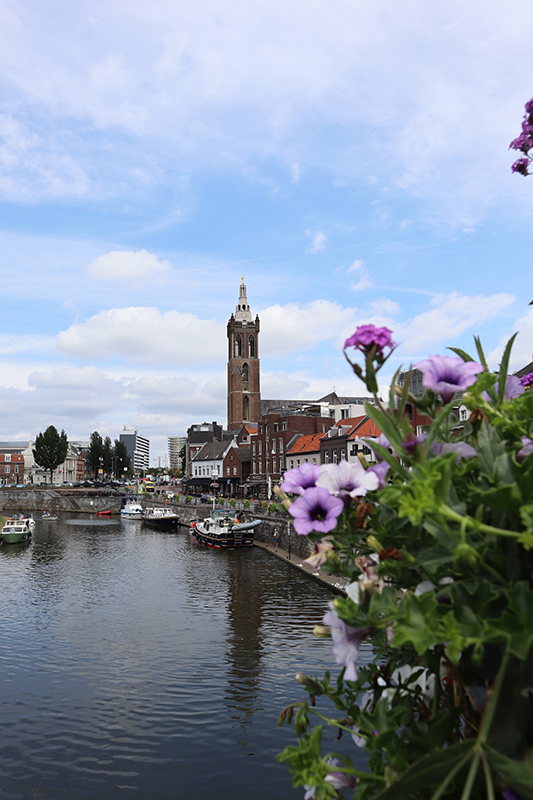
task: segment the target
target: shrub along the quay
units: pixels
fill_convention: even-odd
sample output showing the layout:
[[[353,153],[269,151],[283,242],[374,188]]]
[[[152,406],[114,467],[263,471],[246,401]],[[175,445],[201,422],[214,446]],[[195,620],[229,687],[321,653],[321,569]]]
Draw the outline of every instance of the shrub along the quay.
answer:
[[[291,768],[294,786],[302,786],[306,800],[342,797],[389,800],[533,799],[533,392],[533,375],[522,379],[507,375],[512,339],[505,349],[498,375],[489,371],[480,342],[476,339],[477,359],[458,349],[453,356],[428,358],[414,366],[422,371],[426,393],[418,399],[410,395],[408,379],[401,390],[393,379],[387,408],[377,397],[377,374],[395,348],[390,330],[362,325],[344,345],[357,350],[361,363],[347,359],[376,400],[365,410],[384,435],[368,442],[379,460],[373,467],[364,462],[304,466],[286,473],[278,494],[293,518],[295,532],[316,542],[310,561],[315,568],[347,577],[347,596],[332,600],[316,635],[331,636],[339,675],[310,676],[299,672],[295,678],[307,694],[283,710],[279,723],[293,723],[298,742],[277,757]],[[423,434],[412,428],[407,410],[409,405],[431,420]],[[339,731],[339,747],[325,752],[321,742],[325,725]],[[357,664],[361,642],[371,643],[375,657],[371,664]],[[462,423],[454,412],[457,391],[471,416]]]

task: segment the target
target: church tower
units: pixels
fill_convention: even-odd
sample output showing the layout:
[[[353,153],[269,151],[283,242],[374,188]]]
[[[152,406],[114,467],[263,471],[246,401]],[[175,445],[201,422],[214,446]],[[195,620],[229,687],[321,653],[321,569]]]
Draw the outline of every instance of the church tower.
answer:
[[[260,394],[260,375],[259,342],[260,321],[258,315],[253,321],[247,299],[244,276],[239,289],[239,297],[235,313],[231,315],[227,325],[228,347],[227,408],[227,430],[238,430],[244,423],[259,422],[261,401]]]

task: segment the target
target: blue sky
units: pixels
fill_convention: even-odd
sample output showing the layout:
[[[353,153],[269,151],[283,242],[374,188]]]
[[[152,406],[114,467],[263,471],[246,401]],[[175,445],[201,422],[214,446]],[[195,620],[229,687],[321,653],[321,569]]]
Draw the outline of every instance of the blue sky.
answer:
[[[0,0],[0,255],[3,304],[0,331],[0,439],[30,439],[50,424],[65,429],[70,439],[87,439],[94,429],[116,439],[124,424],[151,438],[153,459],[165,456],[167,435],[183,435],[190,423],[226,419],[226,323],[237,302],[239,281],[244,274],[252,311],[261,315],[262,396],[315,398],[335,388],[339,394],[364,394],[342,358],[342,343],[358,324],[370,322],[391,327],[399,344],[382,385],[397,367],[454,345],[473,351],[473,335],[480,335],[495,369],[505,340],[518,330],[512,365],[516,370],[531,360],[533,349],[533,287],[531,261],[533,179],[511,174],[509,142],[519,134],[524,104],[533,94],[533,7],[526,0],[454,2],[333,0],[267,0],[263,2],[152,0],[49,0]]]

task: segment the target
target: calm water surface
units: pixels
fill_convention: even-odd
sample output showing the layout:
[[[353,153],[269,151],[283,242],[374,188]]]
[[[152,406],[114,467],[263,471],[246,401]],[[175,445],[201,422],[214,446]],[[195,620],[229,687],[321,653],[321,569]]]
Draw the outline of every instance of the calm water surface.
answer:
[[[0,547],[0,607],[2,634],[0,641],[0,798],[78,799],[169,800],[173,798],[262,800],[268,798],[303,798],[303,789],[292,789],[287,768],[274,762],[276,753],[296,740],[290,728],[276,729],[276,720],[284,704],[303,696],[293,677],[300,668],[307,672],[338,671],[331,654],[331,642],[312,637],[312,627],[322,617],[331,593],[262,550],[216,552],[195,547],[184,529],[174,534],[155,532],[134,521],[63,517],[57,522],[39,521],[31,544]]]

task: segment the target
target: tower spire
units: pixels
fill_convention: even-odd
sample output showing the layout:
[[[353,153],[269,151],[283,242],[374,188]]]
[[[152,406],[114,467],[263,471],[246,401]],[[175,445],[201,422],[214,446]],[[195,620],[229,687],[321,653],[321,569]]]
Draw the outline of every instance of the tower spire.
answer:
[[[251,321],[252,319],[250,308],[248,304],[247,297],[246,286],[244,282],[244,276],[242,276],[241,284],[239,290],[239,299],[236,308],[235,319],[238,321]]]

